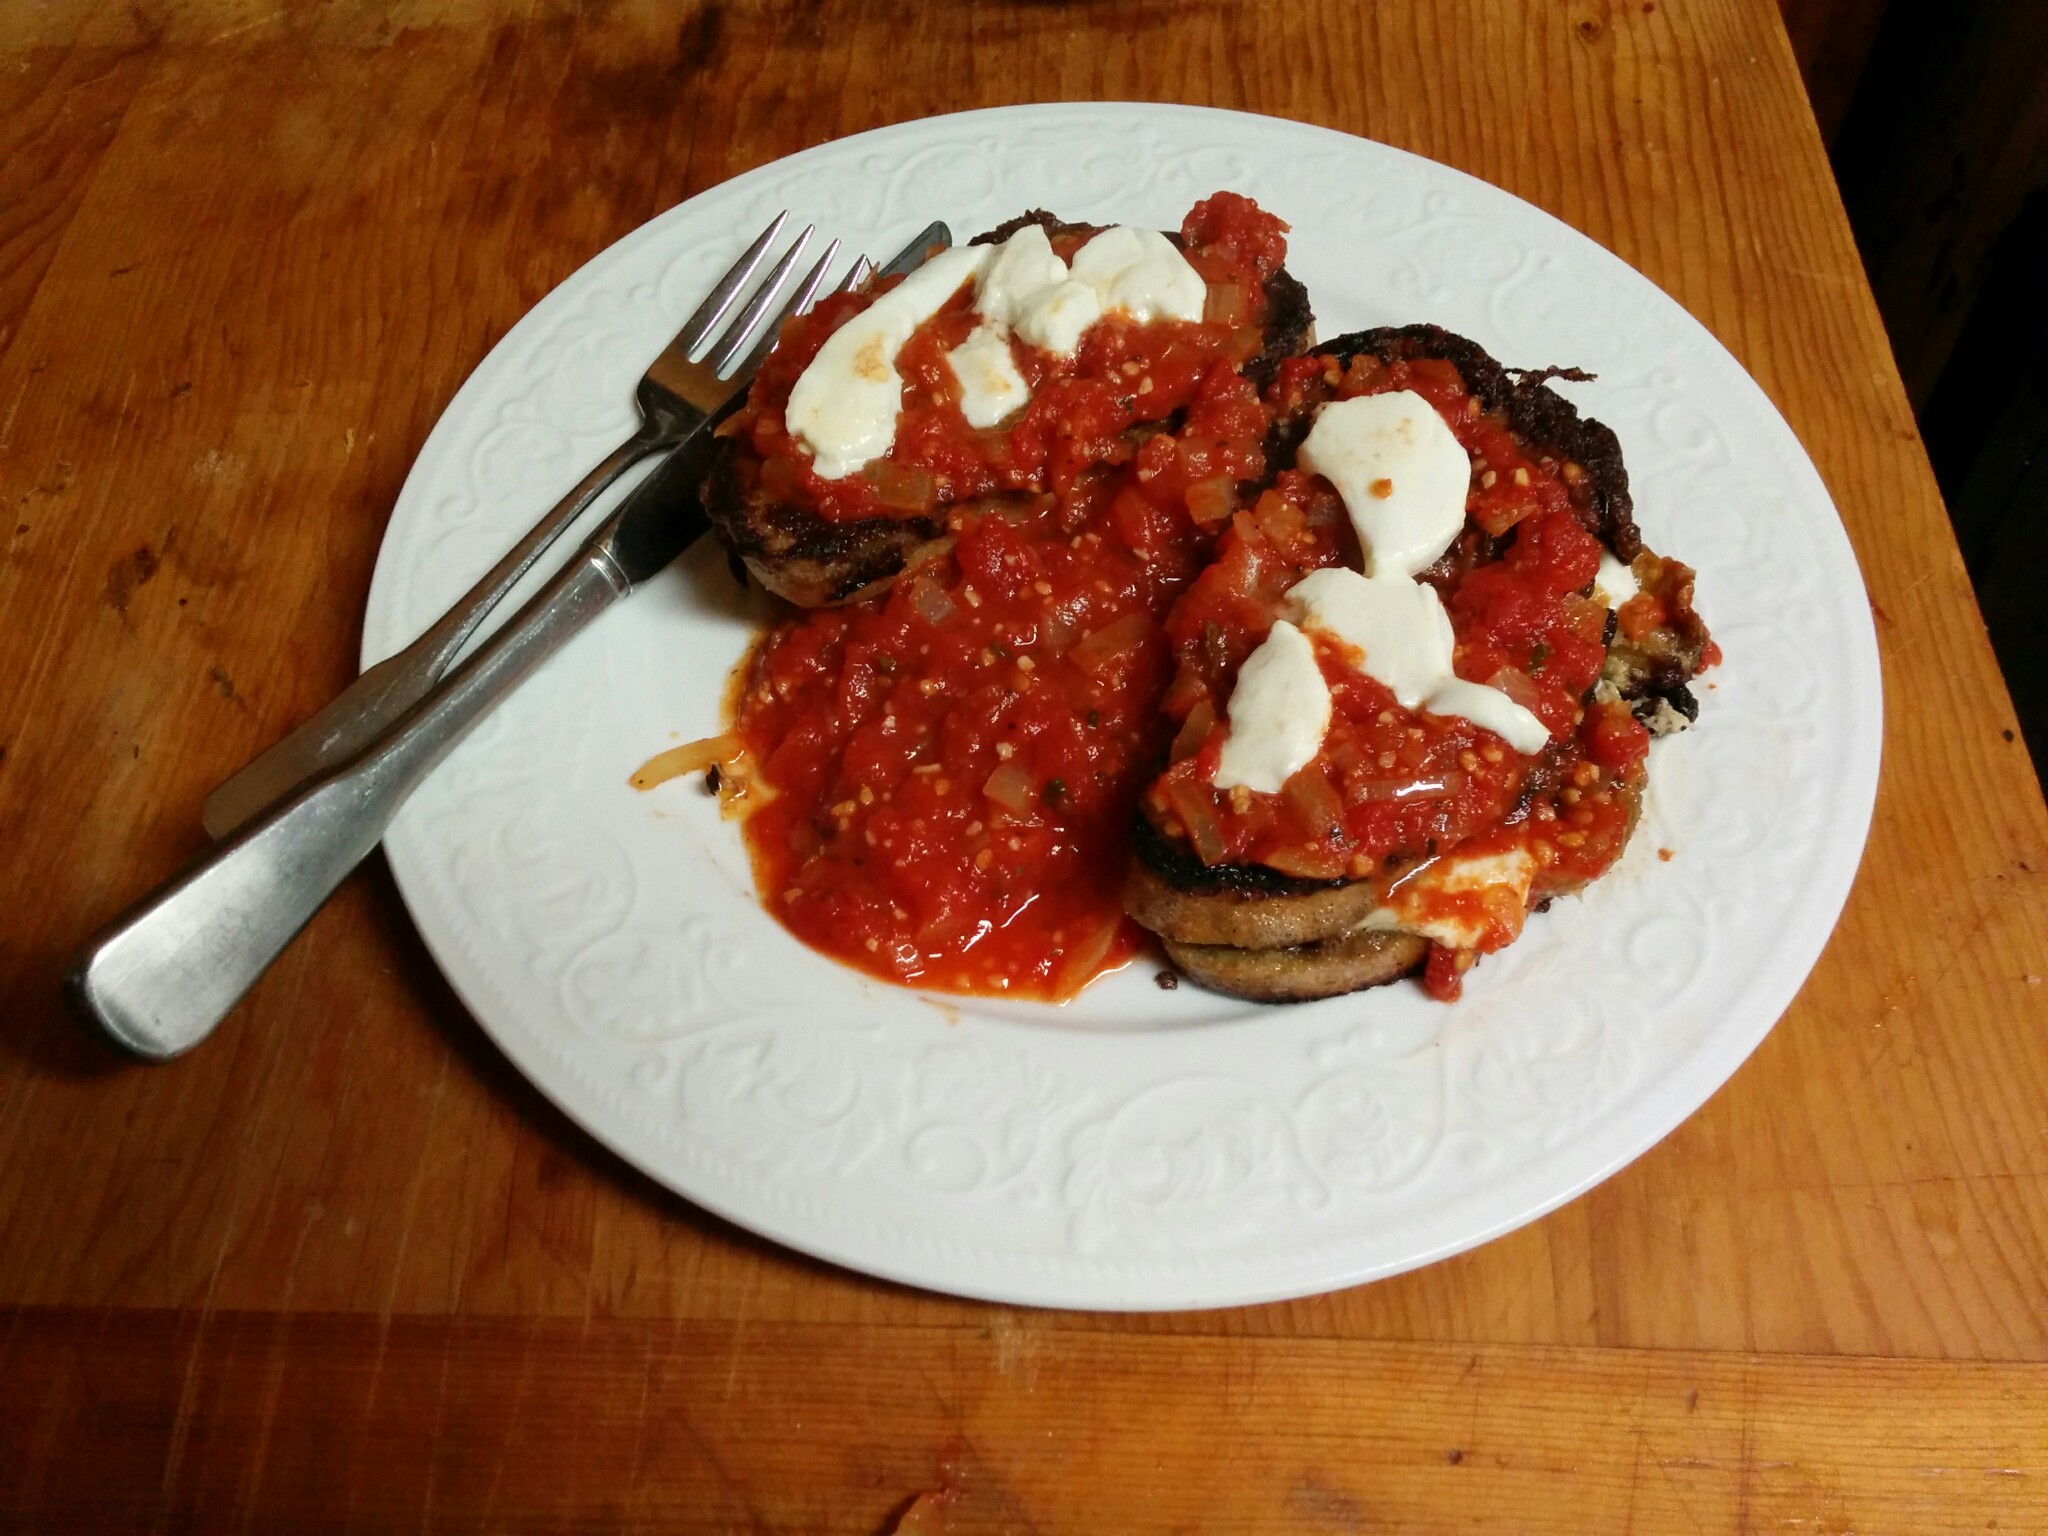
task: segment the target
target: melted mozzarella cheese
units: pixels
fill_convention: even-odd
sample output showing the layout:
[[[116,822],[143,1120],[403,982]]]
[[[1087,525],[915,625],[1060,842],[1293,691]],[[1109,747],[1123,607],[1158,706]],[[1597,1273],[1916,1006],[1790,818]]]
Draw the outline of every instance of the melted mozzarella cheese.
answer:
[[[1076,252],[1072,264],[1072,276],[1098,290],[1105,309],[1122,310],[1141,322],[1163,319],[1200,321],[1206,301],[1206,283],[1173,243],[1160,231],[1119,226],[1101,230]]]
[[[1115,227],[1101,231],[1077,251],[1072,270],[1053,250],[1044,227],[1025,224],[999,246],[967,248],[980,253],[974,306],[983,323],[946,358],[962,389],[962,411],[971,426],[985,428],[996,424],[1030,401],[1030,389],[1008,349],[1011,334],[1035,348],[1063,357],[1074,356],[1086,331],[1109,309],[1124,310],[1140,321],[1162,318],[1200,319],[1206,299],[1206,283],[1169,240],[1157,231]],[[841,450],[830,455],[817,449],[821,476],[838,477],[825,463],[858,467],[893,442],[894,414],[889,414],[887,440],[882,439],[878,388],[875,400],[848,412],[868,424],[866,430],[841,432]],[[882,352],[893,372],[895,352],[909,336],[907,332]],[[791,415],[794,431],[807,442],[812,440]]]
[[[993,258],[989,246],[972,246],[939,253],[831,335],[794,385],[784,414],[791,433],[813,451],[815,473],[826,479],[840,479],[890,451],[901,406],[902,381],[896,367],[897,355],[910,336]]]
[[[1078,349],[1081,338],[1103,313],[1102,297],[1092,285],[1076,279],[1068,279],[1036,289],[1018,304],[1014,326],[1017,335],[1030,345],[1062,357],[1071,357]]]
[[[1316,757],[1331,718],[1331,697],[1308,638],[1290,622],[1276,621],[1264,642],[1248,658],[1241,669],[1228,706],[1229,730],[1212,783],[1221,788],[1242,787],[1264,793],[1277,793],[1288,779]]]
[[[1618,608],[1639,593],[1640,587],[1629,564],[1623,563],[1610,551],[1603,548],[1598,573],[1595,580],[1596,596],[1602,596],[1610,607]]]
[[[1500,736],[1516,753],[1532,756],[1543,751],[1549,740],[1549,731],[1540,718],[1496,688],[1452,677],[1440,683],[1431,693],[1424,707],[1433,714],[1460,716]]]
[[[1542,750],[1550,735],[1540,718],[1495,688],[1456,678],[1453,668],[1455,641],[1451,623],[1434,589],[1404,576],[1367,577],[1345,568],[1327,568],[1312,573],[1288,591],[1281,612],[1304,629],[1321,632],[1359,653],[1358,669],[1390,689],[1403,707],[1462,717],[1501,736],[1517,752],[1530,756]]]
[[[1348,567],[1317,570],[1288,590],[1280,611],[1303,628],[1321,631],[1360,653],[1360,669],[1389,688],[1404,708],[1418,709],[1445,678],[1453,652],[1454,637],[1448,616],[1434,590],[1402,575],[1363,576]]]
[[[1299,466],[1330,481],[1344,503],[1361,540],[1366,574],[1412,576],[1438,559],[1463,527],[1471,474],[1470,458],[1432,405],[1410,390],[1335,401],[1323,407],[1298,453]]]
[[[1028,402],[1031,393],[1007,346],[1012,333],[1033,347],[1062,356],[1074,355],[1085,332],[1109,309],[1123,310],[1141,322],[1159,319],[1200,320],[1206,299],[1206,283],[1169,239],[1157,231],[1115,227],[1099,232],[1077,251],[1072,270],[1054,253],[1044,228],[1027,224],[999,246],[970,246],[941,252],[829,337],[791,391],[784,417],[793,436],[812,451],[814,471],[823,479],[841,479],[890,451],[901,409],[902,383],[896,365],[901,346],[971,278],[976,281],[975,307],[984,321],[947,359],[962,388],[962,412],[975,428],[993,426]]]
[[[1066,264],[1053,252],[1045,229],[1037,225],[1025,225],[998,247],[977,282],[976,310],[987,319],[1014,328],[1027,301],[1039,291],[1065,282],[1069,276]]]
[[[1536,869],[1534,857],[1524,848],[1512,847],[1500,852],[1464,854],[1454,850],[1400,883],[1359,926],[1366,929],[1403,931],[1418,934],[1453,949],[1498,948],[1520,934]]]
[[[1026,404],[1030,397],[1028,384],[1016,366],[1006,330],[995,322],[985,321],[958,347],[947,354],[947,362],[961,388],[961,409],[970,427],[991,428]]]

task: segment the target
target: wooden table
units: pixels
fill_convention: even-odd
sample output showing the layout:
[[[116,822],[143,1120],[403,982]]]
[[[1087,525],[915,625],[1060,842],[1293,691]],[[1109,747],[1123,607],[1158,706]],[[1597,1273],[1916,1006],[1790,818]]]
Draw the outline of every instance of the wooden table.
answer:
[[[1481,0],[882,3],[535,6],[501,0],[340,1],[284,17],[251,0],[0,7],[0,1309],[0,1519],[22,1530],[439,1527],[880,1531],[923,1490],[959,1490],[931,1529],[2019,1530],[2048,1528],[2048,820],[2021,746],[1771,0]],[[1307,119],[1406,147],[1485,177],[1556,213],[1647,272],[1728,343],[1785,412],[1826,476],[1863,563],[1884,655],[1885,778],[1859,886],[1812,981],[1758,1054],[1700,1113],[1633,1167],[1539,1224],[1432,1269],[1337,1295],[1237,1311],[1132,1318],[1043,1313],[921,1295],[807,1262],[706,1217],[599,1151],[507,1068],[435,973],[379,866],[354,878],[210,1045],[159,1070],[118,1064],[60,1014],[59,967],[86,931],[198,848],[202,792],[345,682],[382,525],[415,450],[461,379],[509,324],[590,255],[681,196],[823,139],[937,110],[1090,96],[1197,101]]]

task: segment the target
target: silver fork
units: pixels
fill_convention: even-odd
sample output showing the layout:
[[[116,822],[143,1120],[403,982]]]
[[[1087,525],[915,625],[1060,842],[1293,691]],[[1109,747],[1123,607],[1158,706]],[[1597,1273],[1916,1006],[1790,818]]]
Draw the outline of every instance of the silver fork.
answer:
[[[221,784],[206,800],[201,819],[212,838],[225,837],[326,769],[350,758],[404,715],[443,676],[478,627],[547,550],[625,470],[650,455],[672,449],[705,424],[752,375],[786,318],[809,310],[841,243],[833,239],[770,326],[761,326],[815,231],[807,224],[729,325],[712,341],[713,332],[746,291],[788,218],[780,212],[724,275],[646,371],[634,391],[640,419],[633,433],[568,491],[503,558],[410,646],[366,670],[332,701]],[[862,256],[838,286],[846,290],[864,281],[872,265]]]
[[[145,1060],[166,1060],[204,1039],[378,841],[401,805],[475,723],[570,638],[669,564],[709,527],[696,490],[715,439],[701,427],[689,433],[517,613],[466,654],[387,730],[301,784],[101,930],[72,961],[65,985],[76,1005],[112,1039]],[[884,276],[909,272],[952,239],[944,224],[934,224],[880,270]],[[717,352],[703,364],[729,400],[774,340],[772,332],[760,338],[737,374],[722,378]],[[814,297],[826,263],[819,264],[787,311],[793,312]],[[864,258],[848,281],[860,281]]]

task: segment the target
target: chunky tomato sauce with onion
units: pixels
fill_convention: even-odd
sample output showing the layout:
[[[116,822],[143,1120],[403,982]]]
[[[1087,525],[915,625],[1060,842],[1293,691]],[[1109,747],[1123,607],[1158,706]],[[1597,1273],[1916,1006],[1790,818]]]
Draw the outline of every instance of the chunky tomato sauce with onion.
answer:
[[[1608,606],[1586,593],[1600,566],[1601,545],[1577,516],[1593,489],[1581,466],[1547,457],[1482,408],[1451,362],[1430,359],[1387,363],[1366,354],[1344,369],[1319,358],[1284,362],[1271,401],[1281,418],[1300,418],[1326,400],[1412,389],[1435,407],[1474,462],[1466,531],[1422,578],[1439,592],[1453,624],[1457,676],[1501,689],[1550,728],[1551,749],[1528,758],[1465,718],[1406,709],[1326,636],[1314,640],[1332,700],[1332,720],[1318,755],[1274,795],[1212,786],[1227,731],[1226,707],[1239,667],[1272,628],[1283,594],[1312,569],[1358,561],[1346,511],[1327,482],[1290,470],[1230,524],[1210,564],[1167,618],[1177,669],[1162,706],[1178,724],[1169,767],[1146,791],[1145,810],[1158,827],[1209,864],[1256,862],[1308,880],[1379,879],[1404,917],[1459,916],[1483,930],[1478,952],[1500,947],[1518,935],[1527,905],[1493,891],[1430,894],[1421,908],[1402,909],[1402,881],[1455,845],[1465,854],[1526,852],[1536,864],[1533,900],[1598,877],[1622,852],[1639,798],[1649,734],[1622,702],[1583,704],[1605,663]],[[1452,996],[1473,952],[1432,954],[1425,982],[1437,996]],[[1652,626],[1668,617],[1648,590],[1623,609],[1622,622]]]
[[[758,380],[741,426],[763,459],[763,482],[835,519],[896,514],[944,515],[950,544],[874,599],[793,614],[772,628],[751,656],[735,729],[750,764],[744,832],[769,909],[812,946],[888,979],[941,989],[1061,999],[1130,956],[1138,936],[1120,906],[1132,812],[1174,729],[1157,708],[1175,665],[1161,622],[1241,503],[1239,484],[1262,480],[1271,407],[1239,370],[1261,345],[1265,282],[1284,260],[1284,225],[1242,197],[1221,193],[1194,208],[1181,230],[1188,258],[1210,285],[1204,321],[1137,325],[1112,315],[1094,326],[1071,361],[1017,348],[1034,398],[1009,424],[986,432],[967,427],[945,356],[975,325],[967,288],[906,343],[898,364],[906,382],[894,448],[886,459],[839,481],[820,480],[784,427],[780,408],[819,344],[864,301],[839,299],[789,327]]]
[[[1403,922],[1454,918],[1477,942],[1430,949],[1424,984],[1449,999],[1477,954],[1511,942],[1530,907],[1601,874],[1622,851],[1640,800],[1649,735],[1624,702],[1594,699],[1613,629],[1607,604],[1589,594],[1602,550],[1586,526],[1593,487],[1583,467],[1551,458],[1485,410],[1450,362],[1287,359],[1262,395],[1240,372],[1261,346],[1266,281],[1285,259],[1284,225],[1243,198],[1221,193],[1194,208],[1181,230],[1187,255],[1210,285],[1202,322],[1141,325],[1106,317],[1069,360],[1017,348],[1033,399],[997,430],[969,428],[945,356],[977,323],[965,288],[902,348],[903,408],[891,454],[843,480],[820,480],[782,420],[790,390],[825,338],[868,300],[842,297],[788,326],[734,425],[761,458],[763,485],[834,520],[887,516],[940,517],[948,536],[880,597],[793,614],[769,630],[746,663],[734,730],[744,754],[745,835],[766,903],[806,943],[882,978],[937,989],[1062,999],[1133,954],[1139,932],[1121,913],[1133,811],[1207,864],[1257,863],[1306,880],[1373,880]],[[1264,445],[1330,399],[1412,389],[1436,407],[1474,463],[1465,532],[1427,572],[1453,623],[1456,674],[1500,689],[1545,722],[1551,746],[1531,758],[1466,719],[1405,709],[1325,636],[1315,640],[1334,718],[1318,756],[1274,795],[1213,788],[1236,672],[1269,631],[1284,593],[1314,568],[1359,561],[1349,516],[1326,482],[1291,470],[1268,480]],[[1617,618],[1624,634],[1650,634],[1690,601],[1690,571],[1646,554],[1636,565],[1643,590]],[[1432,863],[1451,848],[1533,864],[1527,899],[1500,886],[1431,887]]]
[[[724,430],[746,434],[761,461],[762,484],[772,495],[812,506],[827,520],[842,521],[887,514],[929,514],[938,506],[1008,491],[1048,491],[1066,497],[1084,473],[1128,461],[1135,449],[1129,433],[1139,423],[1163,421],[1188,405],[1217,363],[1243,364],[1262,348],[1263,285],[1285,260],[1285,226],[1244,198],[1223,192],[1197,205],[1182,226],[1183,254],[1209,285],[1203,321],[1139,324],[1112,312],[1089,329],[1071,360],[1020,345],[1015,352],[1032,397],[1016,418],[992,429],[972,429],[960,411],[959,386],[945,359],[979,323],[967,286],[903,347],[897,362],[906,387],[892,451],[861,471],[835,480],[815,475],[808,451],[789,434],[783,414],[793,387],[830,334],[874,300],[876,293],[837,295],[788,324],[750,389],[748,402]],[[1054,253],[1068,260],[1088,236],[1079,231],[1054,236]]]

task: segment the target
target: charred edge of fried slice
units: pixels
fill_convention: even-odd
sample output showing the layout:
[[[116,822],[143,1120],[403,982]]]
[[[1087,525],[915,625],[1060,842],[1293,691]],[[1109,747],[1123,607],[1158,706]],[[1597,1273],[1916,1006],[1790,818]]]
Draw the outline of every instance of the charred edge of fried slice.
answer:
[[[1624,561],[1632,561],[1643,545],[1633,518],[1632,494],[1618,439],[1604,423],[1580,415],[1576,407],[1547,386],[1546,380],[1557,377],[1582,380],[1592,377],[1575,368],[1509,369],[1472,340],[1432,324],[1371,329],[1340,336],[1316,348],[1315,353],[1347,364],[1360,353],[1371,353],[1387,363],[1402,359],[1434,358],[1452,362],[1486,411],[1500,413],[1525,439],[1575,462],[1587,472],[1592,488],[1589,530]]]
[[[1268,279],[1265,286],[1267,313],[1263,328],[1264,344],[1260,352],[1244,365],[1243,373],[1263,390],[1285,359],[1308,351],[1314,340],[1314,315],[1306,287],[1283,267]]]
[[[1102,227],[1069,222],[1046,210],[1032,209],[1005,221],[992,229],[972,237],[968,243],[972,246],[1002,244],[1024,228],[1035,225],[1044,229],[1049,237],[1059,234],[1084,231],[1095,232]]]
[[[1281,1003],[1315,1000],[1389,983],[1420,969],[1427,957],[1429,941],[1416,935],[1392,931],[1358,930],[1319,943],[1279,949],[1252,949],[1184,943],[1168,938],[1163,947],[1179,971],[1206,989],[1257,1002]]]
[[[870,518],[835,523],[799,506],[762,497],[745,483],[752,460],[723,443],[710,464],[701,492],[703,506],[727,546],[764,588],[802,607],[824,606],[847,601],[900,572],[917,548],[944,534],[944,524],[932,518]]]
[[[1134,858],[1126,879],[1124,903],[1127,914],[1148,929],[1176,942],[1250,949],[1280,949],[1316,942],[1353,930],[1377,908],[1379,894],[1370,883],[1334,884],[1307,891],[1260,895],[1234,891],[1191,891],[1175,883],[1141,858]]]
[[[1205,864],[1196,854],[1168,839],[1140,809],[1133,817],[1133,847],[1138,859],[1177,890],[1196,895],[1227,895],[1240,899],[1263,896],[1306,895],[1335,888],[1347,882],[1340,880],[1319,880],[1290,876],[1269,866],[1252,864]]]
[[[759,466],[750,447],[734,436],[717,441],[701,489],[702,506],[722,538],[760,585],[799,606],[825,606],[868,595],[899,575],[918,548],[943,532],[939,522],[928,518],[875,517],[834,524],[800,503],[774,500],[761,494],[756,481]],[[1268,313],[1263,350],[1243,366],[1244,373],[1263,389],[1283,359],[1305,350],[1312,336],[1313,316],[1305,287],[1283,269],[1266,282]],[[1100,226],[1067,223],[1045,210],[1030,210],[973,239],[970,244],[1000,243],[1027,225],[1038,224],[1050,234],[1097,230]]]

